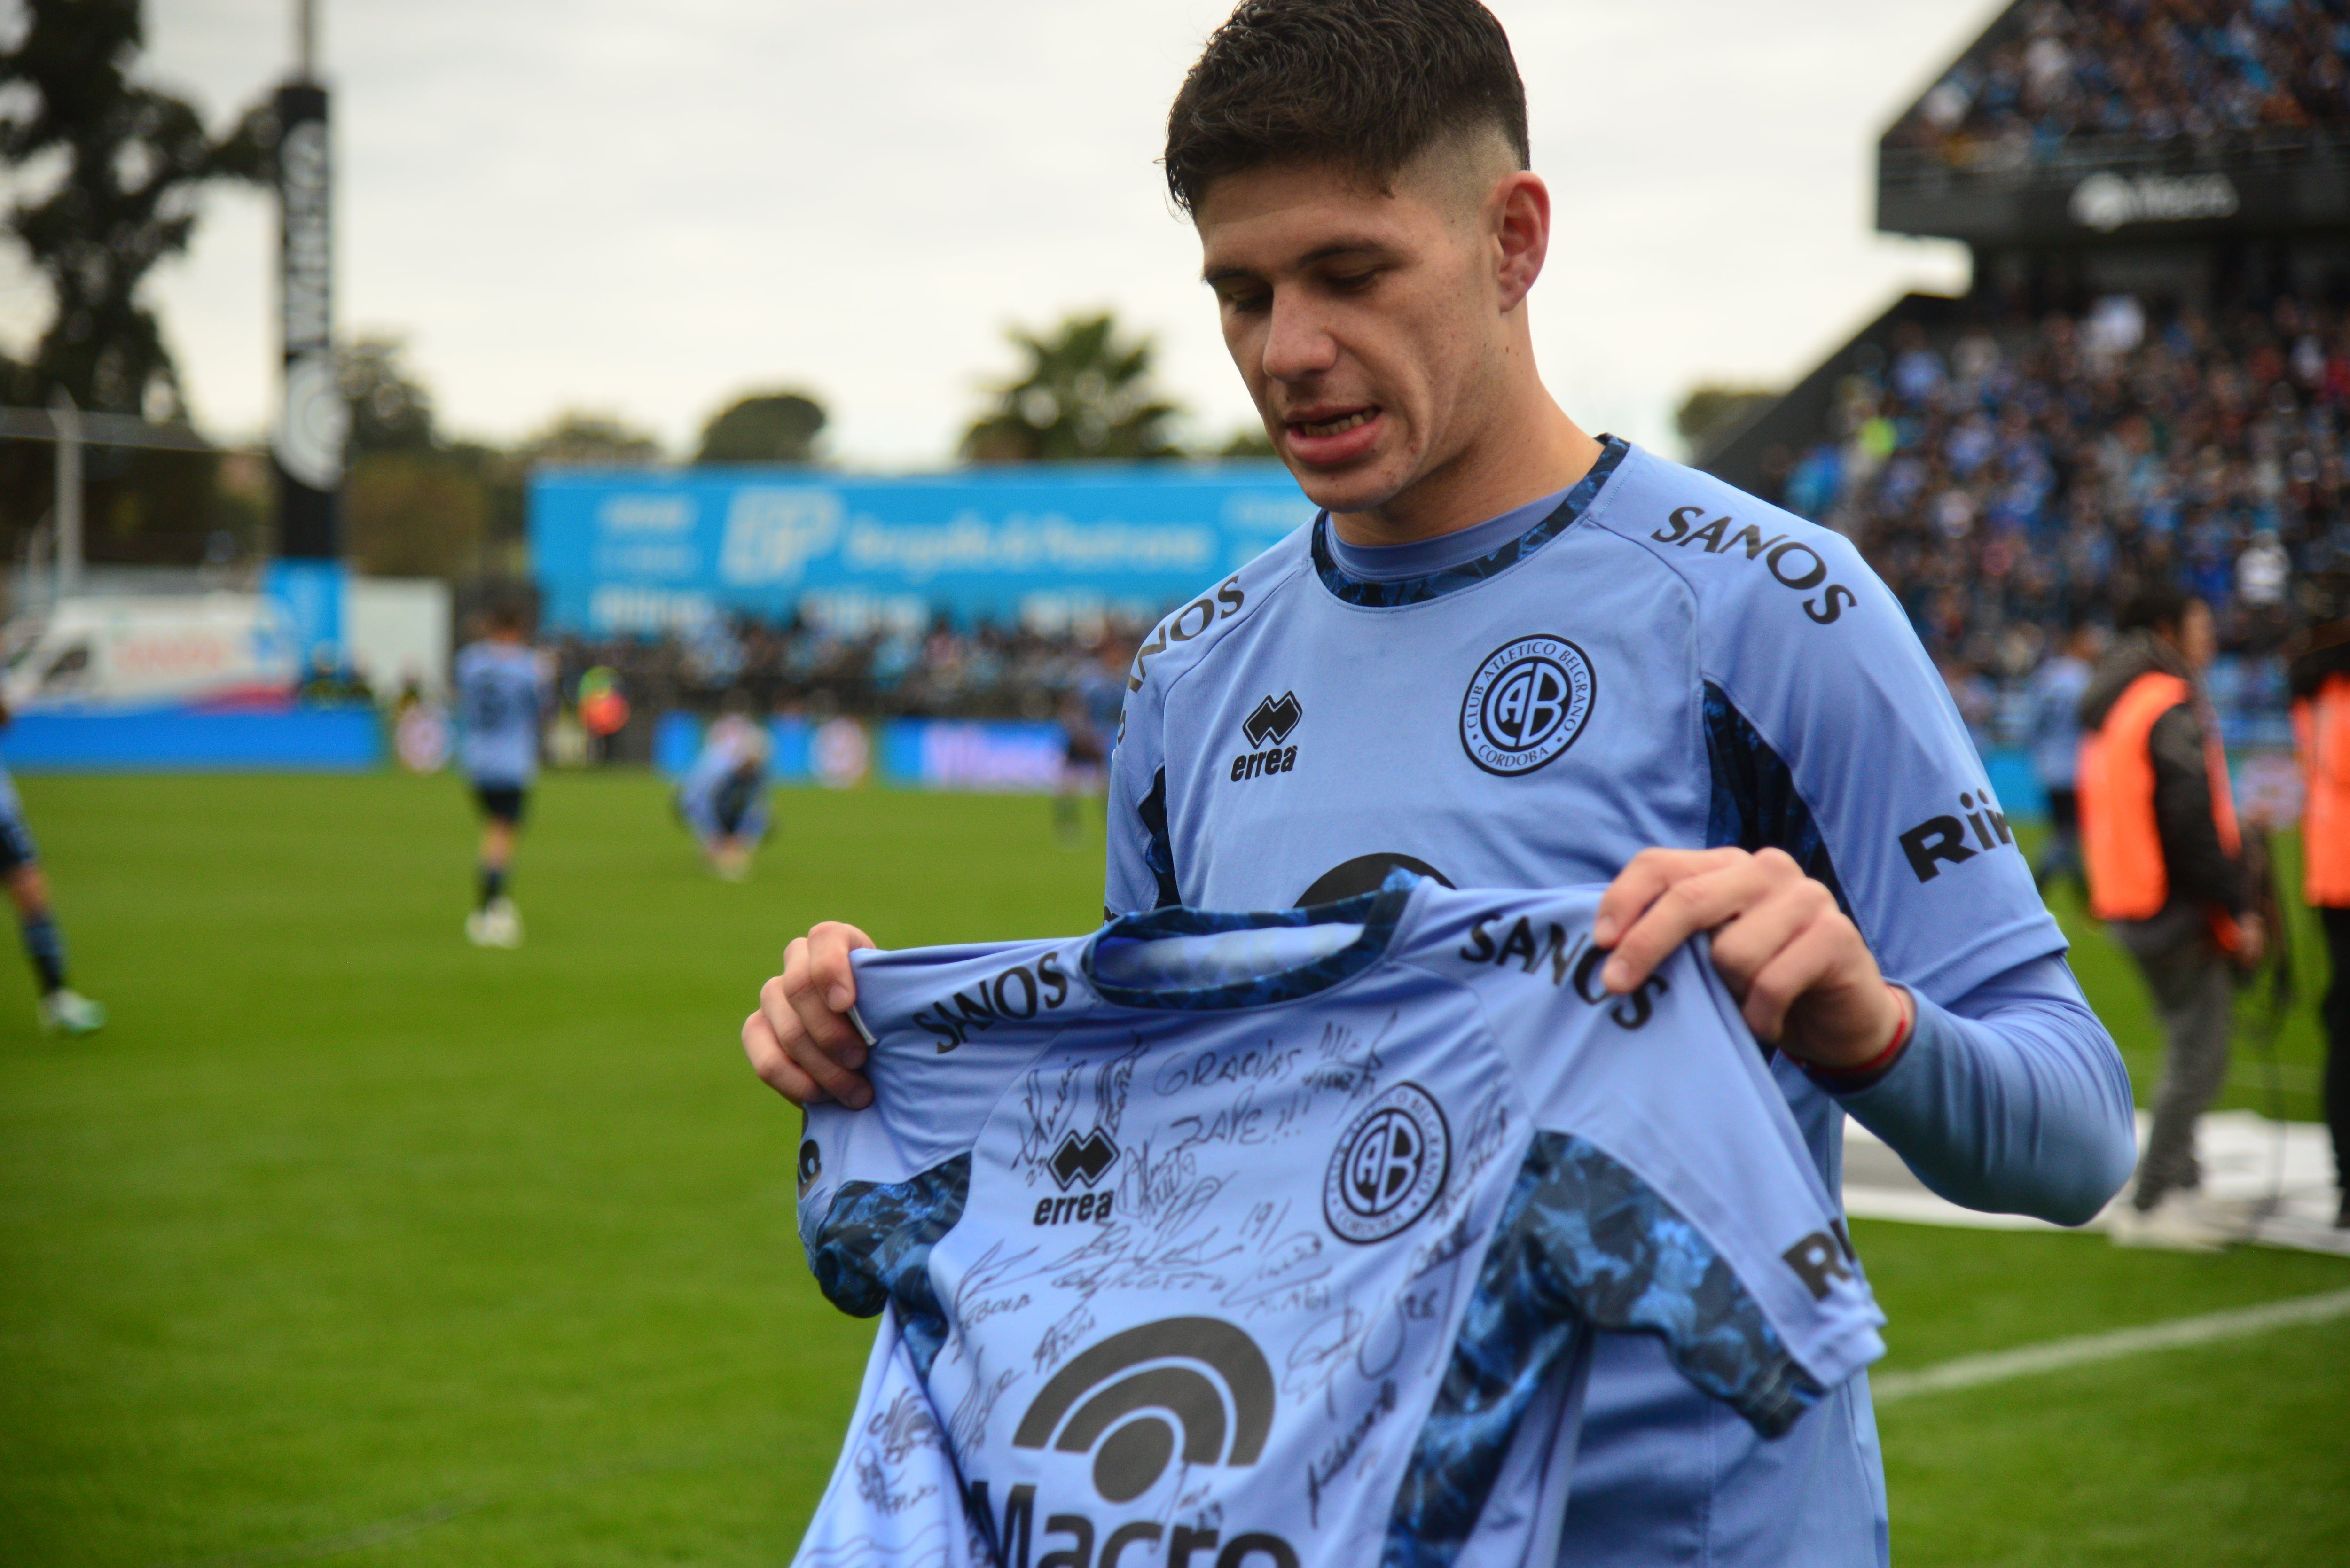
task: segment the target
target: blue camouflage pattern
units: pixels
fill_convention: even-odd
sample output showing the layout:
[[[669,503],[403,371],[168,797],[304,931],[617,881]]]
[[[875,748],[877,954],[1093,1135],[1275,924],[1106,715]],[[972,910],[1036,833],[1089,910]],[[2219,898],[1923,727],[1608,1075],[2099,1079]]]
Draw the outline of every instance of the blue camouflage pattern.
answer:
[[[1088,942],[1081,961],[1086,981],[1103,1000],[1118,1005],[1158,1010],[1226,1010],[1271,1004],[1315,994],[1384,961],[1389,939],[1419,878],[1407,870],[1390,871],[1379,889],[1325,905],[1254,912],[1206,911],[1178,905],[1118,918]],[[1106,980],[1097,971],[1096,955],[1103,946],[1256,929],[1360,923],[1363,935],[1344,949],[1260,978],[1224,985],[1189,989],[1127,987]]]
[[[921,1376],[927,1378],[946,1336],[946,1316],[931,1282],[928,1267],[932,1248],[962,1218],[969,1190],[972,1156],[967,1151],[902,1183],[845,1182],[814,1235],[802,1237],[812,1272],[827,1299],[849,1316],[873,1317],[890,1303],[897,1306],[900,1333]]]
[[[1707,847],[1738,847],[1751,852],[1776,846],[1795,859],[1807,875],[1827,886],[1842,911],[1850,917],[1852,909],[1833,865],[1825,841],[1787,765],[1716,683],[1704,684],[1701,713],[1712,780],[1706,837]]]
[[[1533,1140],[1487,1252],[1445,1376],[1398,1493],[1382,1561],[1387,1568],[1448,1568],[1471,1535],[1523,1415],[1544,1381],[1596,1329],[1648,1334],[1662,1341],[1669,1359],[1695,1387],[1731,1405],[1765,1438],[1782,1435],[1825,1392],[1794,1360],[1756,1302],[1703,1236],[1627,1167],[1575,1134],[1543,1130]]]
[[[1387,581],[1363,580],[1351,576],[1337,564],[1326,544],[1327,514],[1317,516],[1311,534],[1312,560],[1324,584],[1334,596],[1349,604],[1389,607],[1433,600],[1497,575],[1525,558],[1574,524],[1586,512],[1630,449],[1621,438],[1602,436],[1603,453],[1585,477],[1570,489],[1557,508],[1534,526],[1489,555],[1424,576]]]

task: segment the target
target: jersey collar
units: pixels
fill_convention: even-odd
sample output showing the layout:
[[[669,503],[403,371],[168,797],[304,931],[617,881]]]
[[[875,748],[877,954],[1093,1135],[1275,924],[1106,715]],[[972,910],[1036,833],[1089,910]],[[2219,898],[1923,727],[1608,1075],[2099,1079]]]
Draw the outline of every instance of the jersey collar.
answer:
[[[1289,1002],[1329,990],[1376,964],[1384,957],[1419,878],[1399,868],[1378,889],[1331,903],[1287,910],[1223,913],[1175,906],[1124,916],[1106,926],[1086,944],[1079,964],[1086,981],[1103,1001],[1118,1006],[1155,1010],[1236,1010]],[[1102,978],[1095,956],[1104,945],[1284,927],[1296,928],[1325,924],[1360,924],[1363,931],[1354,942],[1319,959],[1235,983],[1191,989],[1124,986]]]
[[[1327,512],[1316,515],[1311,533],[1311,549],[1314,565],[1325,587],[1342,601],[1359,606],[1388,607],[1423,602],[1471,587],[1516,564],[1568,527],[1587,510],[1605,483],[1630,452],[1629,443],[1613,435],[1602,435],[1603,453],[1588,472],[1566,494],[1559,505],[1539,522],[1491,554],[1420,576],[1389,580],[1368,580],[1347,574],[1336,561],[1326,541]]]

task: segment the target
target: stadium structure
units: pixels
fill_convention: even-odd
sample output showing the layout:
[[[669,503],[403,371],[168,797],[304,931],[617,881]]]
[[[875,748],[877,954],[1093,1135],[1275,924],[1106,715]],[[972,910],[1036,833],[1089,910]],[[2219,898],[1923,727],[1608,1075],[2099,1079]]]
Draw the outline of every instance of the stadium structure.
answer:
[[[2168,574],[2212,601],[2236,666],[2214,680],[2251,724],[2281,679],[2272,652],[2309,606],[2295,596],[2350,558],[2350,489],[2344,440],[2350,390],[2350,6],[2328,0],[2027,0],[2002,12],[1887,130],[1878,143],[1877,218],[1881,232],[1962,241],[1972,254],[1971,286],[1964,297],[1900,297],[1773,401],[1697,454],[1703,468],[1853,536],[1899,597],[1956,688],[2014,680],[2066,620],[2098,616],[2148,576]]]

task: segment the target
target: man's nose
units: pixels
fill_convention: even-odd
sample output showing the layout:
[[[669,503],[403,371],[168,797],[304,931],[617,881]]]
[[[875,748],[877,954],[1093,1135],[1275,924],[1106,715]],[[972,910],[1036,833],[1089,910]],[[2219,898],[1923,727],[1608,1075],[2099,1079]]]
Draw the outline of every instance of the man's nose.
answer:
[[[1273,379],[1290,382],[1326,372],[1335,367],[1337,357],[1337,344],[1310,301],[1299,298],[1295,291],[1275,290],[1263,357],[1263,371]]]

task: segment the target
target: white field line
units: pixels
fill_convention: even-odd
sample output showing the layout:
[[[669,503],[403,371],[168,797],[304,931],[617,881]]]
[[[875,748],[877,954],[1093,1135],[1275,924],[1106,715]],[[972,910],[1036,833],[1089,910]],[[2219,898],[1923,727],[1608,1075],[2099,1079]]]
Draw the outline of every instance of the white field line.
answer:
[[[1960,1357],[1914,1371],[1887,1373],[1869,1379],[1874,1402],[1882,1405],[1918,1395],[1969,1387],[2115,1359],[2146,1352],[2196,1345],[2252,1334],[2284,1326],[2316,1324],[2350,1316],[2350,1290],[2283,1300],[2263,1305],[2050,1342],[2007,1351]]]

